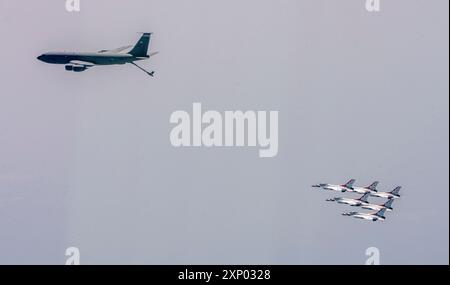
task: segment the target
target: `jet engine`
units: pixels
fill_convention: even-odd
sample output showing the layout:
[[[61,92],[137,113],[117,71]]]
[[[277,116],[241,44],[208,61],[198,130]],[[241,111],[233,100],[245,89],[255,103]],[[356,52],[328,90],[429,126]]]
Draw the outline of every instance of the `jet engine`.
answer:
[[[67,65],[65,65],[65,70],[69,71],[80,72],[81,72],[87,69],[88,68],[82,65],[70,64]]]
[[[85,66],[79,65],[73,65],[73,71],[76,72],[81,72],[87,69]]]

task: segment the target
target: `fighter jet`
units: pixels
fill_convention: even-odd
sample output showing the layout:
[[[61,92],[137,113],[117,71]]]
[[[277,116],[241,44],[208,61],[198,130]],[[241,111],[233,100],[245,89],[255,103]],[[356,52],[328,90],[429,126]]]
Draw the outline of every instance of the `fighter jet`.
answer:
[[[368,203],[368,199],[370,195],[370,193],[365,193],[363,196],[357,199],[353,199],[340,197],[330,198],[332,199],[328,199],[325,201],[336,202],[342,204],[346,204],[352,206],[356,206],[354,207],[361,206],[366,204],[370,204]]]
[[[385,209],[388,211],[393,211],[392,205],[394,201],[394,199],[393,198],[389,198],[387,202],[381,205],[373,204],[368,203],[361,205],[361,208],[366,209],[377,211],[380,211],[381,209]]]
[[[378,211],[373,213],[368,213],[352,212],[344,213],[341,215],[347,216],[351,216],[355,218],[361,219],[375,221],[379,221],[377,220],[384,221],[386,218],[384,216],[386,209],[382,209]]]
[[[338,185],[326,184],[324,183],[312,185],[312,187],[319,188],[326,190],[341,192],[345,192],[351,190],[355,181],[356,180],[352,179],[346,183],[342,185]]]
[[[46,63],[55,64],[64,64],[66,71],[81,72],[96,65],[113,65],[130,63],[143,71],[150,76],[154,77],[154,71],[150,72],[135,64],[135,61],[145,60],[158,53],[156,52],[148,54],[148,48],[150,41],[151,33],[143,33],[138,42],[133,46],[127,46],[111,50],[103,50],[96,52],[87,53],[67,52],[51,52],[45,53],[37,57],[37,59]],[[133,48],[128,52],[126,53],[122,52],[131,47]]]
[[[349,192],[353,192],[361,194],[370,193],[374,193],[378,191],[376,188],[379,183],[377,180],[370,185],[366,187],[356,187],[356,186],[349,190]]]
[[[401,186],[399,186],[390,192],[375,192],[371,193],[371,196],[383,198],[389,198],[387,199],[394,198],[400,198],[399,192],[401,188]]]

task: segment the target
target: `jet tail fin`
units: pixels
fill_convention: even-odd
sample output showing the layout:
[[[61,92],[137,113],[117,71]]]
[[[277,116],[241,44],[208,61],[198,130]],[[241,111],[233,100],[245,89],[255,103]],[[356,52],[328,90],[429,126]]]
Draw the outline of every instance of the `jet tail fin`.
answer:
[[[386,209],[384,208],[379,211],[374,214],[379,217],[384,218],[384,213],[385,215]]]
[[[397,187],[389,193],[392,193],[390,194],[397,195],[398,197],[399,193],[399,192],[401,188],[401,186],[399,186]]]
[[[366,203],[368,202],[368,198],[370,197],[370,192],[365,193],[362,197],[361,197],[357,200],[359,200],[363,202],[367,202]]]
[[[392,205],[394,201],[394,199],[390,199],[382,206],[384,206],[389,209],[392,209]]]
[[[379,183],[380,182],[377,181],[373,182],[369,187],[368,185],[368,189],[376,192],[377,190],[376,188]]]
[[[143,34],[139,40],[134,46],[128,53],[129,54],[130,54],[137,57],[148,57],[147,52],[148,54],[148,49],[150,41],[151,33],[143,33]]]
[[[352,188],[354,183],[355,183],[355,179],[352,179],[350,180],[346,183],[342,186],[349,188]]]

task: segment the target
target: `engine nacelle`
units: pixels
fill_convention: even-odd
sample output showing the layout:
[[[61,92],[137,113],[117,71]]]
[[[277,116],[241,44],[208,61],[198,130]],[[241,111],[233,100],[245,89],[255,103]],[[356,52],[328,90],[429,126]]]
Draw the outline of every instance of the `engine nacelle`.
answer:
[[[79,65],[73,65],[73,71],[76,72],[81,72],[87,69],[85,66]]]
[[[80,72],[81,72],[87,69],[88,68],[82,65],[70,64],[67,65],[65,65],[65,70],[69,71]]]

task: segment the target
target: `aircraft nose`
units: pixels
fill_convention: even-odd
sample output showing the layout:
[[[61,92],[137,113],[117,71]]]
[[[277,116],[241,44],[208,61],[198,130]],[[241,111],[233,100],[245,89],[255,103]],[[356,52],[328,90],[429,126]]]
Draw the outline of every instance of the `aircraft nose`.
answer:
[[[44,57],[45,56],[41,55],[36,58],[41,61],[42,61]]]

